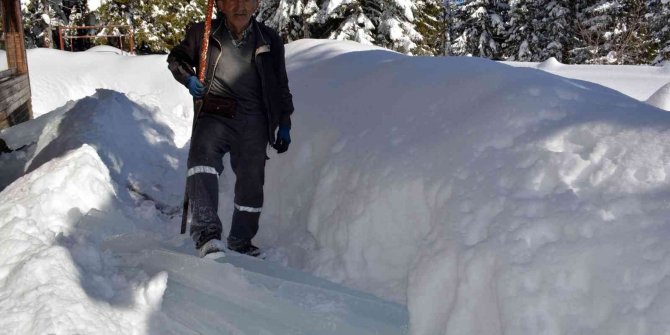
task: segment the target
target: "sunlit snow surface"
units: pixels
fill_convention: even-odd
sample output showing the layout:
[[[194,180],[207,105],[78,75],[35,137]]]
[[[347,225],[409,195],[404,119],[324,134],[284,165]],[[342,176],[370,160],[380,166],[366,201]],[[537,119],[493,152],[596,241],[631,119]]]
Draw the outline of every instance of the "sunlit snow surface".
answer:
[[[646,101],[657,107],[670,111],[670,91],[663,87],[670,84],[670,62],[666,62],[665,66],[650,66],[628,65],[621,66],[603,65],[568,65],[562,64],[553,57],[541,63],[521,62],[503,62],[509,65],[523,67],[537,68],[550,73],[570,78],[589,81],[612,88],[641,101]]]
[[[295,105],[291,148],[284,156],[268,151],[265,204],[257,244],[268,249],[268,261],[232,255],[218,260],[196,258],[188,237],[178,235],[191,106],[188,92],[171,78],[163,56],[124,56],[106,53],[70,53],[51,50],[32,50],[28,52],[34,109],[39,118],[0,133],[15,152],[0,155],[3,189],[0,200],[0,329],[10,334],[76,333],[181,334],[661,334],[670,333],[670,197],[668,180],[670,121],[668,113],[601,85],[556,76],[534,68],[515,67],[476,58],[416,58],[348,42],[304,40],[287,45],[287,63]],[[220,217],[229,226],[234,178],[227,163],[221,180]],[[610,85],[644,101],[664,85],[658,71],[649,77],[660,85],[646,90],[622,79]],[[599,76],[627,73],[628,67],[593,68]]]

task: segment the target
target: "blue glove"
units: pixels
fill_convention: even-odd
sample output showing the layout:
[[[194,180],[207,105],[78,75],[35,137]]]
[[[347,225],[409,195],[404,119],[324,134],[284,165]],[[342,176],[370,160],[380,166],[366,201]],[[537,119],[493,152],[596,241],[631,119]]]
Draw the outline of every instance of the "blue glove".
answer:
[[[189,93],[196,99],[202,99],[204,95],[205,91],[205,89],[204,85],[200,82],[196,76],[191,76],[188,80],[186,85],[189,90]]]
[[[277,133],[276,140],[273,146],[279,154],[283,153],[287,151],[290,143],[291,143],[290,132],[290,126],[280,125]]]

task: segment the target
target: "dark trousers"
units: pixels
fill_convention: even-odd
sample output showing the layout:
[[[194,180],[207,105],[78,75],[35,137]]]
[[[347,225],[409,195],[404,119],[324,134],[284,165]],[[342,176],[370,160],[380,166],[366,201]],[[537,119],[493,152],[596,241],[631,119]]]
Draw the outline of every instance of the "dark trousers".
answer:
[[[189,153],[187,185],[192,213],[192,221],[190,233],[198,248],[210,239],[221,239],[222,225],[218,215],[218,179],[223,170],[222,158],[226,153],[230,154],[231,165],[236,177],[234,201],[235,205],[229,237],[250,241],[258,232],[258,223],[263,202],[263,188],[267,141],[267,121],[264,115],[249,115],[241,114],[232,119],[217,115],[204,114],[199,117],[192,138],[191,148]]]

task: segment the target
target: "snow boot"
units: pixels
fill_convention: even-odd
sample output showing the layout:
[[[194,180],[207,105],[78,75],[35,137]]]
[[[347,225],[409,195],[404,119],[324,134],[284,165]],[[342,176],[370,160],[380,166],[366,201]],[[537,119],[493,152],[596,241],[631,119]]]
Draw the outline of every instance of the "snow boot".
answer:
[[[251,244],[251,240],[240,239],[233,237],[228,237],[227,241],[229,250],[242,254],[249,255],[249,256],[263,258],[261,250],[257,247]]]
[[[226,246],[224,242],[220,240],[216,239],[211,239],[202,245],[198,250],[199,255],[202,259],[208,255],[216,253],[225,253]]]

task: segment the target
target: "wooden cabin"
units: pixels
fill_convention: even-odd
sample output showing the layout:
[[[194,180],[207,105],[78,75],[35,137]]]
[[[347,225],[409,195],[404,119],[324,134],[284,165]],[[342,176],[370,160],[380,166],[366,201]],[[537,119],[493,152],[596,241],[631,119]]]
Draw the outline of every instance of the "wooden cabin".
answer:
[[[0,14],[2,17],[2,34],[6,51],[8,69],[0,72],[0,129],[9,127],[22,122],[32,119],[31,94],[26,53],[24,39],[20,4],[20,0],[0,0]]]

